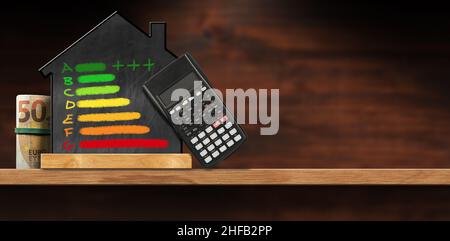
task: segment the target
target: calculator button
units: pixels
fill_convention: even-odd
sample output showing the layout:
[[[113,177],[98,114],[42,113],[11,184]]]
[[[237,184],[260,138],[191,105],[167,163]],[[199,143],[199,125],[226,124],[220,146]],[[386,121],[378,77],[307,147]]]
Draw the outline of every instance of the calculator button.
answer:
[[[221,144],[222,142],[222,140],[220,139],[217,140],[213,143],[217,146]]]
[[[176,106],[175,109],[175,111],[178,111],[182,108],[180,106]]]
[[[219,148],[220,152],[223,152],[228,148],[224,145]]]
[[[191,139],[191,143],[194,144],[199,140],[197,139],[199,138],[195,137]]]
[[[213,129],[210,125],[209,127],[207,127],[205,131],[207,132],[205,133],[210,133]]]
[[[225,140],[229,139],[230,136],[227,134],[226,134],[222,136],[222,139]]]
[[[205,135],[205,131],[204,133],[203,131],[199,133],[198,136],[200,139],[204,137]]]
[[[223,127],[217,130],[218,134],[222,134],[225,130]]]
[[[174,114],[175,110],[173,109],[172,110],[171,109],[169,113],[170,115]]]
[[[228,119],[228,117],[226,116],[224,116],[220,119],[221,123],[225,123]]]
[[[232,126],[232,123],[231,122],[228,122],[225,124],[225,128],[228,129]]]
[[[236,142],[242,139],[241,135],[238,135],[234,137],[234,139]]]
[[[235,141],[231,140],[226,143],[228,147],[232,147],[230,146],[234,145],[234,142]]]
[[[199,150],[204,146],[200,143],[195,146],[196,150]]]
[[[230,135],[233,135],[238,131],[234,128],[229,131]]]
[[[206,89],[206,87],[204,86],[200,89],[203,91],[207,90]]]
[[[204,149],[201,153],[200,151],[200,154],[202,157],[206,155],[207,153],[206,149],[205,151]]]
[[[211,151],[215,148],[213,144],[212,144],[207,147],[208,151]]]
[[[216,128],[221,124],[220,121],[217,121],[213,123],[213,127]]]
[[[212,160],[211,156],[206,157],[204,160],[207,164],[208,163]]]
[[[219,151],[214,151],[216,152],[212,153],[212,155],[214,158],[218,156],[219,155]]]
[[[203,141],[203,145],[204,143],[205,145],[209,143],[210,141],[210,139],[209,138],[205,138]]]
[[[217,136],[217,134],[216,133],[212,133],[210,136],[211,139],[215,139]]]

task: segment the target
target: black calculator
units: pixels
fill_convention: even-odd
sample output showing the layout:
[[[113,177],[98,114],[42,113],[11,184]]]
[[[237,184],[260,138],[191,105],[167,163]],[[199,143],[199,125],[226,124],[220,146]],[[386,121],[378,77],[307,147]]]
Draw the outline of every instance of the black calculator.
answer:
[[[191,55],[187,53],[165,67],[147,81],[144,85],[145,90],[156,107],[163,114],[180,137],[203,166],[210,167],[225,159],[236,150],[248,138],[243,130],[236,122],[233,116],[212,88],[207,78]],[[177,99],[173,100],[172,95],[177,90],[183,90]]]

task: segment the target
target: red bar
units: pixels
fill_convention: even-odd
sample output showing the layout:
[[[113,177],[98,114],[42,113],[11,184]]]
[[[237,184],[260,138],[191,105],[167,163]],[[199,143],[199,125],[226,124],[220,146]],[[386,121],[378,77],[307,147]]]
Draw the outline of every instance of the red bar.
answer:
[[[94,140],[80,141],[79,146],[81,148],[89,149],[100,148],[168,148],[168,141],[164,139],[109,139],[107,140]]]

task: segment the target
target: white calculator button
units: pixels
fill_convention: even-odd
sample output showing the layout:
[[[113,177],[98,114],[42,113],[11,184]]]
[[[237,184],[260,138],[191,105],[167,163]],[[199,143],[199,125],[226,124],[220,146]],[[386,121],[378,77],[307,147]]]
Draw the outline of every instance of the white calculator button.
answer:
[[[205,131],[204,133],[203,131],[199,133],[198,136],[200,139],[204,137],[205,135]]]
[[[172,110],[171,109],[169,113],[170,115],[174,114],[175,110],[173,109]]]
[[[229,139],[230,136],[227,134],[226,134],[222,136],[222,139],[225,140]]]
[[[208,163],[213,159],[209,156],[207,157],[203,160],[207,163]]]
[[[232,126],[232,123],[231,122],[228,122],[225,124],[225,128],[228,129]]]
[[[231,140],[226,143],[228,147],[232,147],[230,146],[234,145],[234,142],[235,141]]]
[[[212,133],[210,136],[211,139],[215,139],[217,136],[217,134],[216,133]]]
[[[234,137],[234,139],[236,142],[242,139],[241,135],[238,134],[238,135]]]
[[[230,135],[233,135],[238,131],[234,128],[229,131]]]
[[[217,146],[221,144],[222,142],[222,140],[220,139],[217,140],[213,143]]]
[[[205,138],[203,141],[204,146],[205,145],[209,143],[210,141],[210,139],[209,138]]]
[[[216,152],[212,153],[212,155],[214,158],[218,156],[219,155],[219,151],[214,151]]]
[[[195,146],[196,150],[199,150],[204,146],[200,143]]]
[[[191,143],[194,144],[199,140],[197,139],[199,138],[195,137],[191,139]]]
[[[207,127],[205,131],[207,132],[205,133],[210,133],[213,129],[214,128],[210,126],[208,127]]]
[[[216,131],[220,134],[221,134],[226,130],[222,127]]]
[[[222,152],[223,152],[228,148],[224,145],[222,146],[218,149]]]
[[[213,144],[212,144],[207,147],[208,151],[211,151],[215,148]]]
[[[202,157],[206,155],[207,153],[206,149],[205,151],[204,149],[201,153],[200,151],[200,154]]]

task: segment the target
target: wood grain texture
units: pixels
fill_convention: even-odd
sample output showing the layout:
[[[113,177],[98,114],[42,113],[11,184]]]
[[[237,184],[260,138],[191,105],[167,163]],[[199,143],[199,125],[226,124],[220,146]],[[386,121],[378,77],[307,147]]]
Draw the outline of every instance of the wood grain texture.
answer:
[[[93,170],[80,170],[76,171],[68,170],[16,170],[0,169],[0,185],[7,185],[450,185],[450,169],[227,169],[205,170],[149,170],[145,171],[139,170],[109,170],[105,171]]]
[[[47,154],[41,154],[41,168],[44,169],[181,169],[192,168],[192,157],[188,154],[57,154],[49,153]]]

